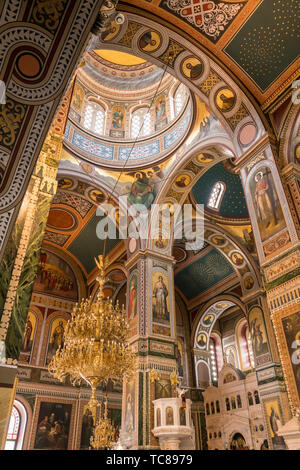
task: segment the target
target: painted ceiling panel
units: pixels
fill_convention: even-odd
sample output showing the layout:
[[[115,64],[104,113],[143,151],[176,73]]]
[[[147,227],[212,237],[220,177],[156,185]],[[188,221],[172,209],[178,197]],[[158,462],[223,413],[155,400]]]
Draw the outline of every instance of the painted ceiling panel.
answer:
[[[101,216],[94,215],[84,227],[82,228],[77,237],[70,245],[68,249],[81,263],[85,269],[87,273],[91,272],[95,266],[94,258],[103,253],[104,241],[98,238],[96,233],[96,229],[97,225],[101,219]],[[106,253],[108,253],[120,242],[119,235],[117,230],[117,240],[109,239],[106,242]]]
[[[202,257],[189,265],[175,275],[175,283],[180,289],[188,300],[190,300],[212,287],[227,277],[233,274],[234,270],[224,257],[216,250],[212,249]]]
[[[271,84],[299,55],[299,39],[300,35],[299,10],[299,2],[296,0],[264,0],[231,41],[224,50],[250,77],[259,87],[264,92]]]
[[[217,181],[221,181],[225,183],[226,187],[224,196],[221,203],[220,210],[217,212],[224,217],[248,217],[248,212],[243,189],[239,175],[235,175],[225,169],[223,163],[220,162],[207,171],[197,182],[192,189],[192,193],[196,202],[199,204],[204,204],[206,207],[213,186]]]

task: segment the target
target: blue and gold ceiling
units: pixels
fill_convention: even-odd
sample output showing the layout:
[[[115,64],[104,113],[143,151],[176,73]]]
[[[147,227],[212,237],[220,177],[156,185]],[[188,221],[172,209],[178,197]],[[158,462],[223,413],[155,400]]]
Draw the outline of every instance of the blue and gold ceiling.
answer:
[[[282,73],[296,60],[299,55],[299,42],[300,34],[299,11],[299,3],[295,0],[268,0],[262,2],[252,15],[229,43],[224,50],[248,75],[260,88],[264,92],[272,83]]]
[[[230,264],[217,250],[213,248],[195,261],[191,263],[175,274],[175,284],[181,291],[187,300],[191,300],[230,276],[235,272]]]
[[[226,66],[228,71],[240,80],[256,98],[262,104],[272,102],[296,79],[300,72],[299,45],[299,2],[295,0],[126,0],[126,2],[119,1],[118,9],[143,15],[184,35],[197,46],[211,53]]]
[[[231,174],[224,166],[222,162],[220,162],[208,170],[197,182],[192,189],[192,195],[195,202],[199,204],[203,204],[208,212],[207,204],[213,187],[216,182],[220,181],[225,183],[225,192],[218,212],[214,211],[210,211],[215,215],[219,215],[226,218],[240,219],[249,217],[243,189],[239,175]]]

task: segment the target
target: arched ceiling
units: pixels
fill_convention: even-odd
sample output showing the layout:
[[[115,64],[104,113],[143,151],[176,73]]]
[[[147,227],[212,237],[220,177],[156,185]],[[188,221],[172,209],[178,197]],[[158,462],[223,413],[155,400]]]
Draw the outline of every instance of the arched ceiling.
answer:
[[[97,226],[102,218],[101,215],[97,215],[97,208],[100,201],[105,203],[106,197],[105,193],[95,188],[92,184],[77,180],[73,178],[66,177],[58,179],[58,189],[52,201],[47,222],[43,243],[44,248],[53,246],[73,259],[81,269],[87,279],[95,269],[95,262],[94,258],[103,253],[104,245],[104,241],[97,236]],[[105,249],[107,254],[112,254],[118,252],[118,244],[123,249],[123,243],[118,236],[117,239],[107,239]],[[118,230],[116,227],[116,233],[118,234]]]
[[[297,9],[297,2],[290,0],[227,0],[128,0],[118,4],[118,10],[137,13],[164,25],[192,41],[198,46],[214,56],[233,75],[240,80],[264,107],[277,98],[298,76],[300,67],[298,54],[299,50],[298,44],[300,35]]]
[[[242,222],[247,222],[249,218],[244,192],[239,175],[236,175],[226,169],[223,162],[220,162],[215,165],[206,172],[195,184],[192,189],[192,196],[195,202],[199,204],[203,204],[208,214],[212,214],[215,218],[221,215],[221,218],[238,219]],[[211,209],[207,206],[211,192],[215,183],[220,182],[224,182],[225,186],[224,195],[221,200],[220,207],[217,211]]]

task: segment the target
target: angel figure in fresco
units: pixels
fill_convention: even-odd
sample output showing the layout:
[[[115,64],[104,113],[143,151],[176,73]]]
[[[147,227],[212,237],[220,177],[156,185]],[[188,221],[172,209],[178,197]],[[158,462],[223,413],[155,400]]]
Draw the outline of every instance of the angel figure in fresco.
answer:
[[[153,291],[153,297],[155,300],[153,309],[154,313],[154,318],[158,321],[162,320],[169,321],[169,314],[168,310],[167,303],[168,290],[163,280],[163,276],[159,276],[158,280],[155,284]]]
[[[259,220],[266,223],[266,228],[268,228],[271,223],[271,219],[273,218],[275,227],[278,223],[278,219],[276,213],[276,206],[274,194],[274,189],[270,183],[269,178],[267,173],[264,175],[262,171],[259,171],[255,177],[256,184],[255,189],[255,201]]]

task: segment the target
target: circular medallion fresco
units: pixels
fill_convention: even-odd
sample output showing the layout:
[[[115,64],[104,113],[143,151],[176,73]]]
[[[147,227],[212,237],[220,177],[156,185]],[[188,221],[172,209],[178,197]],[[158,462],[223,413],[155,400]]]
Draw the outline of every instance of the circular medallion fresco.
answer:
[[[244,146],[246,146],[248,145],[255,139],[257,132],[256,126],[253,124],[249,123],[249,124],[244,125],[240,131],[239,136],[240,143]]]
[[[230,256],[230,258],[233,264],[237,266],[241,266],[243,265],[245,261],[242,255],[238,252],[233,252]]]
[[[233,91],[231,89],[227,88],[222,88],[216,95],[216,99],[215,97],[217,107],[222,111],[228,111],[232,109],[235,103],[235,95]]]
[[[122,26],[114,21],[112,21],[109,26],[101,35],[101,39],[104,41],[110,41],[116,37],[120,30],[121,27]]]
[[[217,235],[215,235],[211,237],[210,240],[214,245],[219,246],[220,246],[220,247],[225,245],[226,243],[226,239],[224,237]]]
[[[21,55],[17,59],[16,63],[17,69],[19,73],[28,78],[34,78],[38,76],[41,71],[42,67],[42,65],[40,59],[36,56],[31,53],[25,53]]]
[[[52,208],[49,212],[47,223],[48,226],[55,229],[64,231],[73,229],[75,227],[76,221],[74,216],[70,213],[65,210]]]
[[[140,38],[138,42],[140,48],[145,52],[153,52],[157,50],[160,46],[161,42],[161,37],[159,33],[155,31],[146,31]]]
[[[112,288],[108,287],[107,287],[103,289],[104,298],[108,298],[112,297],[113,293],[113,292]]]
[[[247,276],[246,278],[245,276],[244,282],[244,286],[246,290],[250,290],[252,289],[254,285],[254,281],[252,277],[251,276]]]
[[[188,57],[182,62],[181,67],[182,73],[188,78],[194,80],[198,79],[201,76],[203,72],[203,65],[201,61],[195,57]]]
[[[214,161],[215,160],[214,156],[208,154],[202,153],[196,157],[196,161],[199,163],[203,164],[204,163],[210,163]]]
[[[185,189],[191,182],[191,176],[187,174],[182,174],[178,176],[177,176],[175,180],[174,184],[177,189]]]
[[[111,280],[115,282],[119,282],[125,279],[125,276],[123,272],[122,271],[118,271],[113,273],[109,276]]]
[[[106,199],[106,197],[103,192],[97,189],[94,189],[89,192],[89,196],[95,203],[99,204],[103,203]]]
[[[74,183],[71,179],[67,178],[60,178],[58,181],[58,188],[63,189],[68,189],[72,187]]]
[[[136,239],[132,238],[131,238],[128,245],[129,251],[131,253],[133,253],[135,250],[137,246],[137,244]]]
[[[198,334],[197,338],[197,342],[200,348],[205,348],[207,343],[207,338],[205,334],[201,332],[202,333]]]

